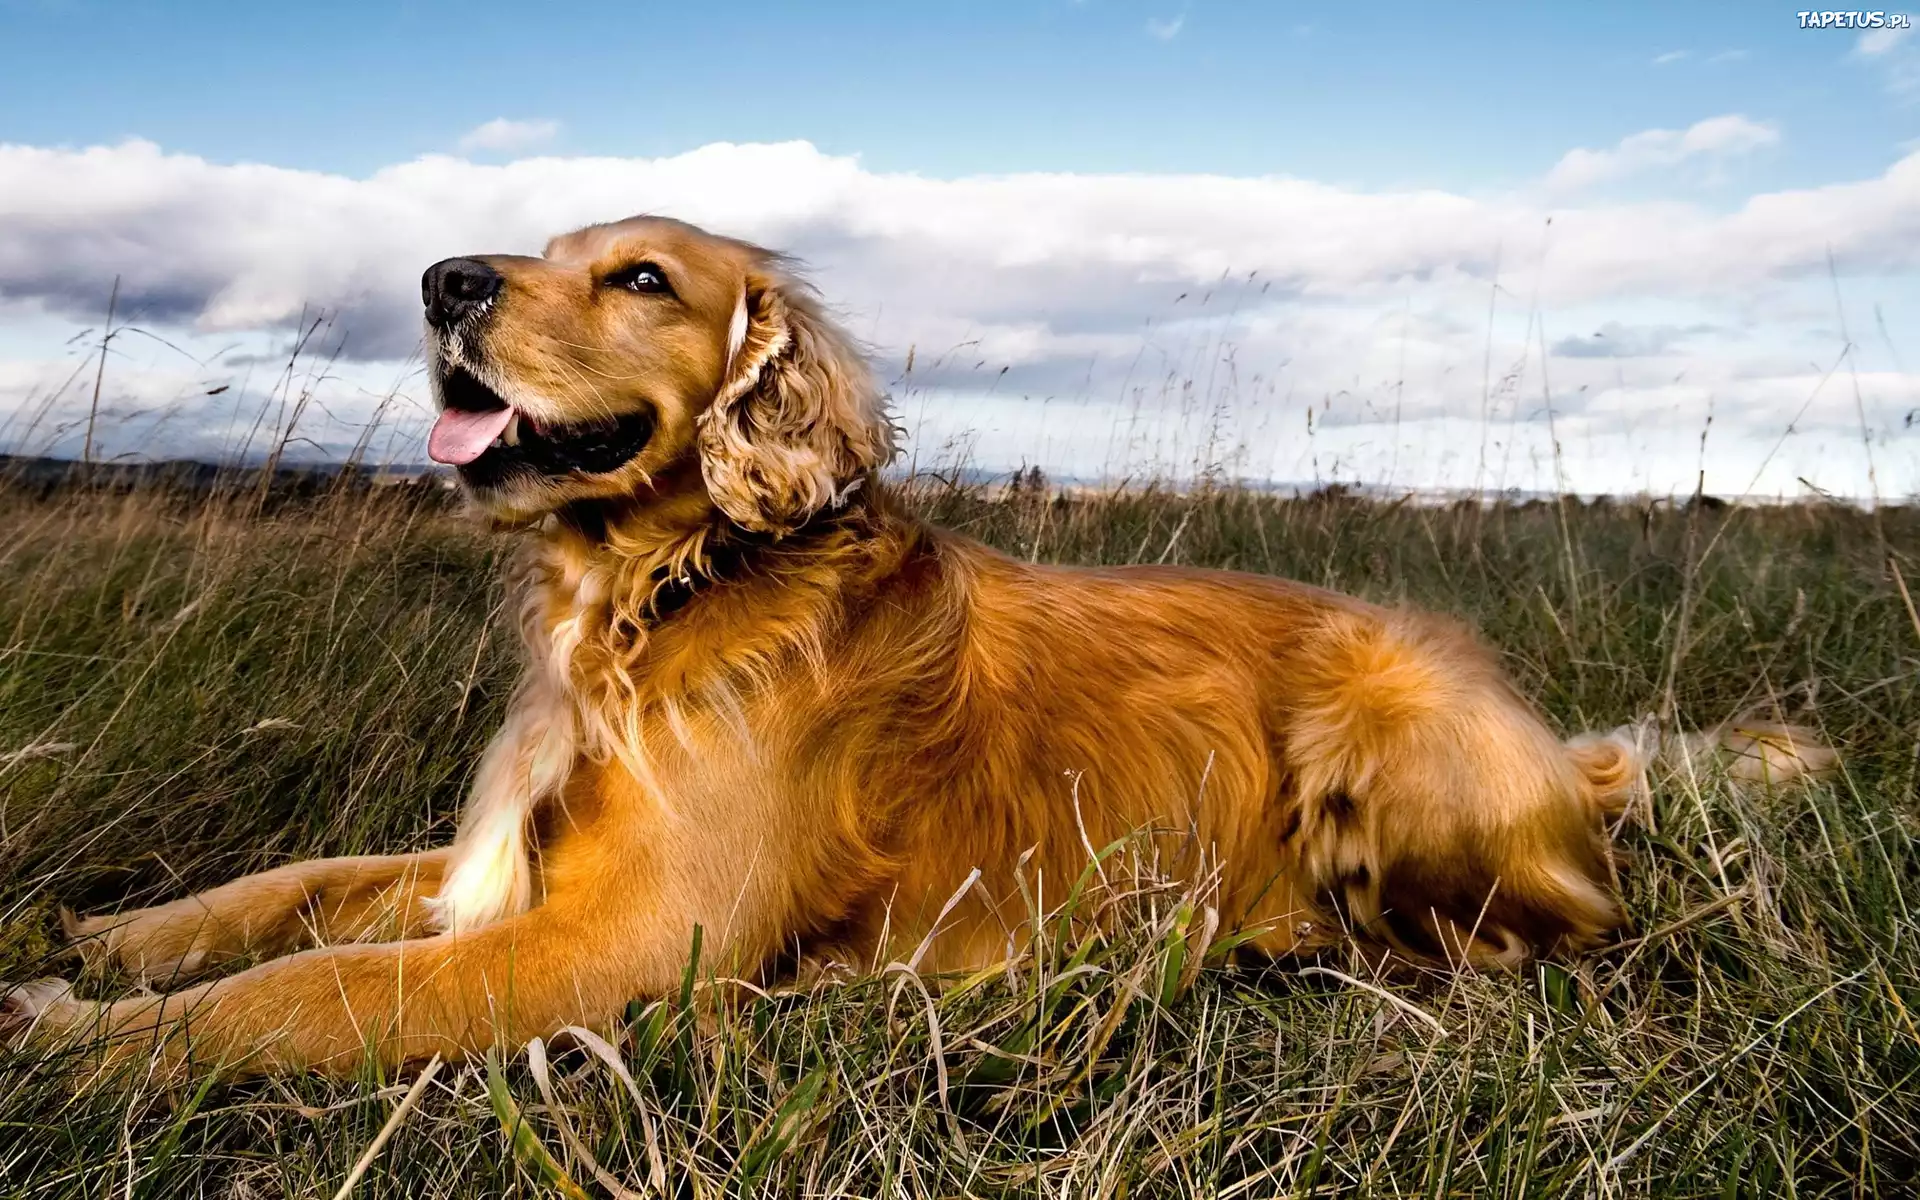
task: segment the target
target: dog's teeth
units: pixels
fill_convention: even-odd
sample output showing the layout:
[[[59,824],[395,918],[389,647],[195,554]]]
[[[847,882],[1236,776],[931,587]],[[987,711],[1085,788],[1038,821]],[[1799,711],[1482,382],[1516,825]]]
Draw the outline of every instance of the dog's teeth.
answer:
[[[517,446],[520,438],[520,422],[521,418],[519,412],[515,411],[509,420],[502,436],[499,440],[508,446]]]

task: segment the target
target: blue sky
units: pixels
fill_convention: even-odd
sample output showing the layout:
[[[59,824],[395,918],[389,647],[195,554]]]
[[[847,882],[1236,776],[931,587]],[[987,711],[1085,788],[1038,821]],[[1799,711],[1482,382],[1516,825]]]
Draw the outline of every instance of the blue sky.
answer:
[[[1213,0],[1044,0],[958,4],[175,4],[0,0],[0,443],[63,454],[74,449],[79,372],[116,277],[123,319],[154,336],[116,341],[105,394],[116,453],[209,453],[236,446],[275,397],[273,368],[303,314],[323,313],[337,358],[317,375],[299,452],[339,454],[377,412],[392,457],[415,460],[430,406],[416,366],[418,271],[447,253],[535,250],[552,232],[637,211],[664,211],[798,253],[877,358],[922,460],[960,454],[993,469],[1037,461],[1065,475],[1187,473],[1229,445],[1230,469],[1277,479],[1664,491],[1689,488],[1701,467],[1718,491],[1920,493],[1920,43],[1920,36],[1802,29],[1792,7],[1750,4],[1304,5]]]
[[[1212,0],[978,0],[972,3],[495,3],[117,3],[100,0],[0,1],[0,139],[46,145],[108,142],[135,135],[222,162],[253,160],[354,174],[455,145],[463,132],[502,113],[558,120],[563,131],[549,149],[573,154],[662,155],[710,142],[804,139],[877,168],[946,176],[1005,171],[1164,171],[1294,175],[1364,186],[1499,187],[1537,171],[1568,149],[1729,111],[1769,114],[1789,136],[1751,180],[1779,185],[1875,171],[1920,130],[1920,106],[1887,104],[1879,79],[1847,66],[1852,34],[1801,30],[1789,5],[1717,3],[1303,5]]]

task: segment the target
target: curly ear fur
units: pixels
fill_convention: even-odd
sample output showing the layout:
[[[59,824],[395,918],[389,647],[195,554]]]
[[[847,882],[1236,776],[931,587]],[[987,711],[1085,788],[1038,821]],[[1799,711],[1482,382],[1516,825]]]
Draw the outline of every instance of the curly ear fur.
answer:
[[[746,529],[777,536],[799,527],[820,510],[839,505],[893,455],[894,431],[866,362],[846,334],[827,317],[805,286],[769,271],[749,276],[731,332],[729,374],[712,405],[698,420],[702,473],[711,497],[728,518]]]

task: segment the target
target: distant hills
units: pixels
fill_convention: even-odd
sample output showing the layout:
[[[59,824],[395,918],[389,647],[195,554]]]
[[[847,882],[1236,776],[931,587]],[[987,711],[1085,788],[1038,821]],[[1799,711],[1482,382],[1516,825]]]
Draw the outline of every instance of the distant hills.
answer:
[[[185,459],[83,463],[72,459],[0,454],[0,484],[46,493],[77,485],[114,490],[129,490],[156,487],[194,492],[261,487],[264,465],[219,464]],[[375,468],[358,465],[301,463],[275,466],[266,486],[276,494],[308,494],[344,487],[350,489],[400,485],[452,487],[451,477],[429,466],[384,466]]]

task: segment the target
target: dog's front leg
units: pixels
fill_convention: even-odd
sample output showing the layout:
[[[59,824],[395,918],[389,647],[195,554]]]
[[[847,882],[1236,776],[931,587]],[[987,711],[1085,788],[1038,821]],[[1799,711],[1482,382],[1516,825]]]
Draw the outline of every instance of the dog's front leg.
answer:
[[[429,928],[425,899],[438,890],[449,851],[444,849],[416,854],[325,859],[294,863],[240,879],[170,903],[124,913],[82,917],[64,914],[67,933],[77,951],[90,962],[108,961],[134,973],[144,982],[163,987],[251,954],[272,955],[318,943],[422,936]]]
[[[369,1057],[389,1068],[438,1053],[454,1059],[481,1052],[493,1045],[515,1046],[569,1024],[605,1027],[633,996],[665,993],[677,982],[687,944],[673,922],[652,923],[635,913],[627,920],[582,906],[548,904],[480,930],[396,943],[347,945],[302,952],[212,983],[174,993],[97,1005],[54,992],[24,992],[11,1001],[15,1023],[30,1023],[32,1041],[50,1047],[104,1037],[111,1059],[157,1057],[163,1074],[176,1074],[189,1063],[248,1074],[307,1069],[349,1074]]]

